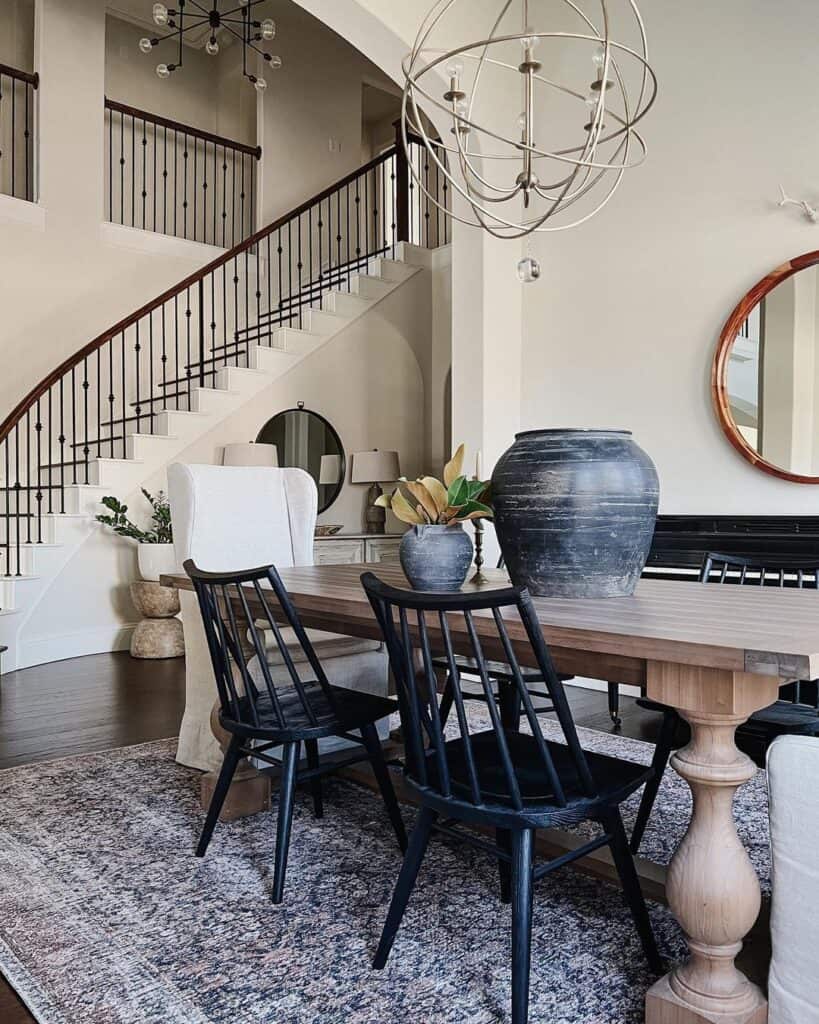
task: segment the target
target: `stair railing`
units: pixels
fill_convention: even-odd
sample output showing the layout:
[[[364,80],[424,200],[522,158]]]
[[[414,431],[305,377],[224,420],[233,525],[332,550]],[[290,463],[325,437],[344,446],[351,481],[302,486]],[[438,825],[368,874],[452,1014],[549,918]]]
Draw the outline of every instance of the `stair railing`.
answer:
[[[261,148],[236,141],[106,98],[105,165],[105,207],[109,222],[165,234],[226,248],[234,247],[254,230],[258,183],[258,164],[262,153]]]
[[[168,434],[174,413],[193,411],[197,389],[214,384],[222,367],[251,367],[255,346],[286,347],[285,328],[305,328],[310,307],[321,308],[329,290],[350,290],[354,274],[365,271],[373,258],[394,255],[398,242],[428,243],[433,213],[415,202],[408,188],[398,191],[396,183],[407,176],[403,149],[394,147],[243,241],[98,336],[57,367],[16,406],[0,426],[0,552],[5,576],[22,574],[22,546],[44,542],[43,516],[69,511],[69,488],[97,484],[101,460],[129,458],[134,435],[154,433],[159,425]]]
[[[0,63],[0,193],[31,202],[36,201],[35,176],[35,142],[34,133],[35,111],[35,92],[39,86],[39,74],[26,72]]]

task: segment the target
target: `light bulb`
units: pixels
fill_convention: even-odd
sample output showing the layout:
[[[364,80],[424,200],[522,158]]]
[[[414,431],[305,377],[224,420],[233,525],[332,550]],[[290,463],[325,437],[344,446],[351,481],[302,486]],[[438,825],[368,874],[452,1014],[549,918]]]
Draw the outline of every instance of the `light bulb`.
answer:
[[[531,283],[539,279],[541,275],[541,266],[538,260],[531,256],[527,256],[519,261],[517,265],[517,275],[519,280],[523,283]]]
[[[464,69],[464,65],[462,60],[456,58],[447,63],[446,69],[447,75],[452,79],[458,79],[463,73]]]
[[[267,86],[266,80],[261,77],[257,77],[253,83],[255,88],[257,92],[262,93],[266,90]]]
[[[585,102],[588,107],[592,108],[596,107],[599,101],[601,94],[599,91],[591,90],[585,99]]]
[[[455,112],[462,117],[466,117],[469,112],[469,101],[465,98],[460,98],[455,105]]]
[[[528,121],[527,113],[524,110],[519,116],[517,120],[518,127],[523,131],[525,131],[527,127]]]
[[[273,19],[267,18],[262,21],[261,26],[261,34],[263,39],[268,41],[274,39],[276,35],[276,24]]]
[[[219,45],[217,41],[214,37],[211,37],[206,44],[205,48],[207,53],[212,56],[218,55],[219,51]]]
[[[264,54],[264,58],[270,66],[274,69],[280,69],[282,66],[282,59],[279,55],[274,55]]]
[[[524,35],[520,38],[521,46],[524,51],[532,51],[537,47],[539,40],[537,36],[533,34],[531,28],[527,28]]]
[[[156,68],[156,72],[157,76],[161,79],[167,79],[170,75],[170,70],[167,64],[163,63],[159,63]]]
[[[153,47],[153,45],[150,39],[146,37],[142,37],[139,42],[139,48],[142,53],[150,53]]]
[[[605,50],[601,45],[595,52],[593,56],[592,61],[595,67],[602,68],[605,62]]]
[[[155,3],[153,6],[153,19],[156,24],[161,26],[167,24],[168,20],[168,9],[163,3]]]

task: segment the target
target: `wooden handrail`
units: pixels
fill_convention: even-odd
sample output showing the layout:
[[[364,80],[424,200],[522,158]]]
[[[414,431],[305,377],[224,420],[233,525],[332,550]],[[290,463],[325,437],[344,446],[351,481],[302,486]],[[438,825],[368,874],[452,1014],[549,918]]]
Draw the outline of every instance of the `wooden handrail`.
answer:
[[[214,144],[253,156],[258,160],[262,154],[261,146],[253,146],[202,130],[193,126],[113,100],[106,97],[104,103],[105,109],[123,114],[138,120],[146,121],[158,126],[165,127]]]
[[[375,168],[393,158],[396,153],[395,147],[391,147],[366,164],[345,176],[285,215],[251,235],[243,241],[120,321],[91,341],[61,363],[23,398],[0,425],[0,442],[5,440],[18,422],[52,386],[86,358],[113,338],[127,330],[149,314],[243,253],[279,229]]]
[[[31,85],[36,90],[39,86],[39,73],[26,72],[8,65],[0,63],[0,75],[5,75]]]

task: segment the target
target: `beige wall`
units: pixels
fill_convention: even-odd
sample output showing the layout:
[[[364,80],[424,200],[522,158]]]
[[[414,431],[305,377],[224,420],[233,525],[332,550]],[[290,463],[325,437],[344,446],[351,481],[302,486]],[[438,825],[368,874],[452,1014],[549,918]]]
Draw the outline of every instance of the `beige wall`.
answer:
[[[34,71],[34,0],[3,0],[0,4],[0,62],[23,71]]]
[[[361,165],[362,141],[362,84],[366,81],[381,87],[392,87],[381,71],[348,43],[289,0],[278,0],[269,4],[278,26],[276,46],[284,62],[282,70],[266,75],[269,86],[263,98],[262,133],[259,140],[264,150],[264,178],[262,208],[267,222],[294,208],[307,197],[315,194]],[[337,146],[330,152],[330,138]]]
[[[774,6],[762,0],[728,0],[698,12],[669,0],[644,5],[652,62],[660,80],[660,98],[643,126],[650,153],[644,166],[629,173],[618,195],[602,213],[580,229],[539,239],[536,250],[544,265],[541,281],[524,289],[523,426],[601,426],[630,428],[659,466],[662,512],[819,513],[819,489],[779,481],[751,468],[724,440],[711,407],[709,375],[715,345],[724,321],[742,294],[767,272],[790,257],[817,248],[819,235],[796,209],[776,209],[778,181],[792,194],[815,196],[815,168],[819,163],[819,135],[805,129],[814,113],[813,42],[819,32],[819,6],[809,0]]]
[[[141,53],[137,44],[143,36],[151,36],[151,32],[109,15],[106,19],[105,89],[109,98],[251,145],[256,143],[256,90],[241,77],[241,46],[221,43],[222,51],[212,58],[205,51],[186,46],[184,52],[184,69],[161,81],[154,71],[160,61],[170,62],[176,58],[174,41],[165,42],[148,55]]]

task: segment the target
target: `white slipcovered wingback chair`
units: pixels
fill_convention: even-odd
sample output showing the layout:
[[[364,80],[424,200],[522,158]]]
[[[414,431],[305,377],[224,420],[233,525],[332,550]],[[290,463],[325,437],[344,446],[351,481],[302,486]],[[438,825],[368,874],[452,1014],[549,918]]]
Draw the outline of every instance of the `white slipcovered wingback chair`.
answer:
[[[317,509],[317,491],[313,479],[303,470],[175,464],[168,469],[168,489],[174,532],[175,556],[179,567],[189,557],[204,571],[231,572],[273,564],[280,570],[299,565],[313,565],[313,546]],[[180,593],[186,652],[186,705],[180,733],[177,761],[204,771],[219,770],[223,754],[211,728],[210,717],[217,694],[210,657],[195,594]],[[386,696],[388,683],[388,659],[381,643],[314,631],[309,631],[314,647],[332,683]],[[281,657],[277,649],[270,659]]]
[[[795,735],[778,738],[769,749],[767,759],[770,811],[773,891],[771,914],[772,957],[769,978],[769,1024],[819,1024],[819,971],[816,966],[819,947],[819,738]]]

